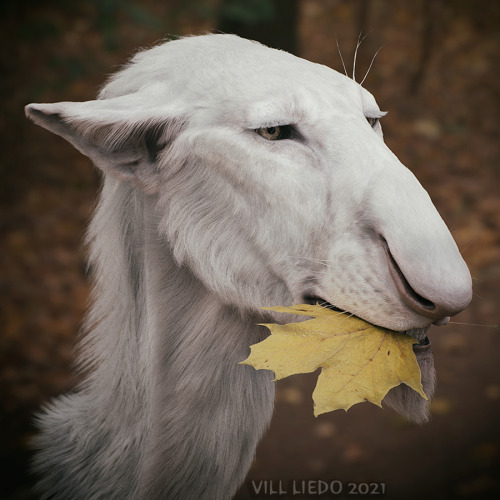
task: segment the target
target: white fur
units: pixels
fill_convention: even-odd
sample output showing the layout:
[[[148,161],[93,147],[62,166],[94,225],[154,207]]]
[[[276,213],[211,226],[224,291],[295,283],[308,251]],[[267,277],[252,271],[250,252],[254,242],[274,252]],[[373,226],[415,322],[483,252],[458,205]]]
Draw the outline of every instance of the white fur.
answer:
[[[365,118],[383,116],[372,96],[357,83],[330,69],[231,35],[211,35],[170,42],[140,53],[108,82],[97,100],[84,103],[32,104],[26,111],[35,122],[66,138],[105,172],[99,205],[88,233],[95,286],[81,363],[89,373],[77,391],[58,399],[39,417],[41,450],[36,460],[43,491],[60,499],[121,498],[219,499],[231,497],[245,477],[257,444],[271,417],[273,402],[272,374],[237,364],[249,354],[249,346],[265,336],[261,306],[301,303],[306,295],[316,295],[375,324],[402,331],[426,327],[432,322],[407,306],[392,281],[379,237],[384,237],[402,272],[417,294],[458,311],[470,301],[470,276],[451,236],[420,184],[385,146],[379,124],[373,130]],[[294,124],[298,135],[293,140],[269,141],[255,133],[255,128]],[[396,403],[397,407],[419,421],[424,410]],[[284,320],[281,315],[266,320]]]

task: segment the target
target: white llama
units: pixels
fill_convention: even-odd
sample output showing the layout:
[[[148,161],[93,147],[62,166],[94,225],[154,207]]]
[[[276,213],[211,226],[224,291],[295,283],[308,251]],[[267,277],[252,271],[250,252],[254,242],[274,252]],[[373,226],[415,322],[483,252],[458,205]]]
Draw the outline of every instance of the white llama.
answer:
[[[249,346],[263,339],[268,331],[256,323],[283,320],[285,316],[261,311],[260,306],[285,305],[320,299],[375,324],[409,333],[425,343],[430,323],[443,323],[470,303],[471,277],[454,241],[423,188],[384,144],[379,119],[383,115],[372,96],[357,83],[333,70],[231,35],[208,35],[169,42],[140,53],[108,82],[96,100],[82,103],[30,104],[25,111],[34,122],[67,139],[104,173],[100,201],[88,233],[94,281],[94,302],[88,317],[81,366],[88,375],[75,391],[54,401],[39,418],[37,467],[46,497],[61,499],[230,499],[246,476],[258,442],[272,417],[274,389],[272,373],[237,364],[249,355]],[[413,420],[426,420],[426,404],[417,394],[401,385],[385,400]],[[427,392],[433,392],[432,356],[423,348],[419,359]]]

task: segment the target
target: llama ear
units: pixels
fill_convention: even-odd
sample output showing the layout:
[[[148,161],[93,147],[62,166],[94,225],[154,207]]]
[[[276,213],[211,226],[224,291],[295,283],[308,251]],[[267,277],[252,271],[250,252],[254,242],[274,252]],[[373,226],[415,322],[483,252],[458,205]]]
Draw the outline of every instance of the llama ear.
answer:
[[[65,102],[50,104],[29,104],[25,109],[27,116],[37,124],[64,138],[82,153],[90,158],[94,164],[105,172],[118,178],[132,181],[148,191],[155,190],[157,173],[157,157],[172,137],[174,129],[179,130],[178,114],[171,108],[157,106],[154,108],[145,104],[144,99],[129,95],[116,98],[81,102]],[[169,124],[177,123],[176,127],[169,127]]]

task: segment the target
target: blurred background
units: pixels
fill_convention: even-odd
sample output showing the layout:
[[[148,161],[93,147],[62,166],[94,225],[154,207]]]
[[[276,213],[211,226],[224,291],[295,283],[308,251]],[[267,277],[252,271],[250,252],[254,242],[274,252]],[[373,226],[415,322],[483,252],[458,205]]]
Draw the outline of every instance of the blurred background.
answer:
[[[76,335],[84,313],[89,290],[82,239],[96,196],[99,177],[89,161],[66,143],[24,119],[23,107],[26,103],[92,99],[109,73],[117,69],[138,47],[148,47],[167,37],[221,30],[252,38],[342,71],[337,40],[350,73],[358,36],[367,34],[358,52],[357,79],[361,81],[376,51],[382,47],[363,85],[375,95],[382,109],[390,112],[382,121],[387,144],[422,182],[451,230],[471,270],[476,294],[470,307],[446,327],[431,330],[438,380],[437,394],[432,403],[432,422],[422,426],[411,425],[389,410],[382,410],[368,403],[314,419],[311,395],[316,376],[295,376],[278,383],[277,406],[271,428],[258,449],[255,463],[237,498],[252,498],[251,479],[295,480],[313,478],[329,481],[385,483],[387,499],[488,499],[500,496],[500,330],[490,326],[500,323],[500,166],[499,116],[500,2],[474,0],[163,0],[93,0],[69,2],[65,0],[4,0],[0,5],[0,84],[1,88],[0,229],[0,499],[36,499],[29,492],[33,480],[27,472],[32,414],[48,399],[72,387],[71,366]]]

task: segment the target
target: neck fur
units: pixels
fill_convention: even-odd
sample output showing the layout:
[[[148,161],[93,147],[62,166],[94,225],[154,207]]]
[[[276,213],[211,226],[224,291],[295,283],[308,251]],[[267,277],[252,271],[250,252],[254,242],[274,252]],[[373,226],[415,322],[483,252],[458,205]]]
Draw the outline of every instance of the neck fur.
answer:
[[[167,243],[160,240],[155,229],[154,199],[118,181],[106,178],[100,202],[89,230],[90,260],[95,278],[94,303],[87,319],[89,333],[83,342],[83,367],[91,371],[79,391],[59,399],[40,419],[41,435],[38,442],[44,450],[38,454],[37,465],[43,476],[41,487],[56,493],[56,498],[88,498],[101,496],[109,498],[230,498],[244,479],[259,440],[271,420],[274,392],[272,373],[237,364],[248,356],[250,345],[261,340],[266,333],[256,324],[262,319],[223,304],[215,294],[206,289],[188,268],[176,264]]]

